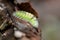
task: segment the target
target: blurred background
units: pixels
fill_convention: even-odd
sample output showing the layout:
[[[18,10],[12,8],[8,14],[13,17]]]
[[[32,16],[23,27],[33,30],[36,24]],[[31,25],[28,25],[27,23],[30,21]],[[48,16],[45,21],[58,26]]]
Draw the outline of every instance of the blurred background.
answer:
[[[32,6],[37,12],[39,15],[40,27],[41,25],[42,31],[42,40],[60,40],[60,0],[30,0],[30,2]]]

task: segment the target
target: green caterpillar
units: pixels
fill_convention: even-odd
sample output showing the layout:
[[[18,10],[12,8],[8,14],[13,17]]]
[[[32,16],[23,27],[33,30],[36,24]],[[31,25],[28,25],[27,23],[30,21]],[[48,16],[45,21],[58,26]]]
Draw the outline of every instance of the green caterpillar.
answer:
[[[38,22],[36,17],[32,14],[28,12],[24,11],[17,11],[13,13],[13,17],[14,16],[20,19],[27,21],[33,25],[34,27],[38,27]]]

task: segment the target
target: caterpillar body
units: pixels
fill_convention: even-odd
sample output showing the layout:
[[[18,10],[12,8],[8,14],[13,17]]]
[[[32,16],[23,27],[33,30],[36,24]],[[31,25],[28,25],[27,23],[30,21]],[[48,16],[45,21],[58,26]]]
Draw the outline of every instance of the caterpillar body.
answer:
[[[17,11],[13,13],[13,16],[20,19],[27,21],[33,25],[34,27],[38,27],[38,21],[36,17],[32,14],[28,12],[24,11]]]

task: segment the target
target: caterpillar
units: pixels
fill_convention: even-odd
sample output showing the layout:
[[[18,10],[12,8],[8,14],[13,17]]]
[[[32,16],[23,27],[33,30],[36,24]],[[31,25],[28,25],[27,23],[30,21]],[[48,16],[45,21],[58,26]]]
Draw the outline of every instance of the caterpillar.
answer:
[[[13,13],[13,16],[20,19],[24,20],[28,22],[35,27],[38,27],[38,21],[36,17],[32,14],[28,12],[24,11],[17,11]]]

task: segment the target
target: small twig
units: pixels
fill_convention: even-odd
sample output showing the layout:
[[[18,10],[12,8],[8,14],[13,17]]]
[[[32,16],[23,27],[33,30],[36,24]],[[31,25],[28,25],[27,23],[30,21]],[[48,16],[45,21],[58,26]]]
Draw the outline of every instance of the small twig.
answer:
[[[6,25],[5,25],[7,21],[7,19],[1,24],[0,28],[1,30],[5,28]]]

